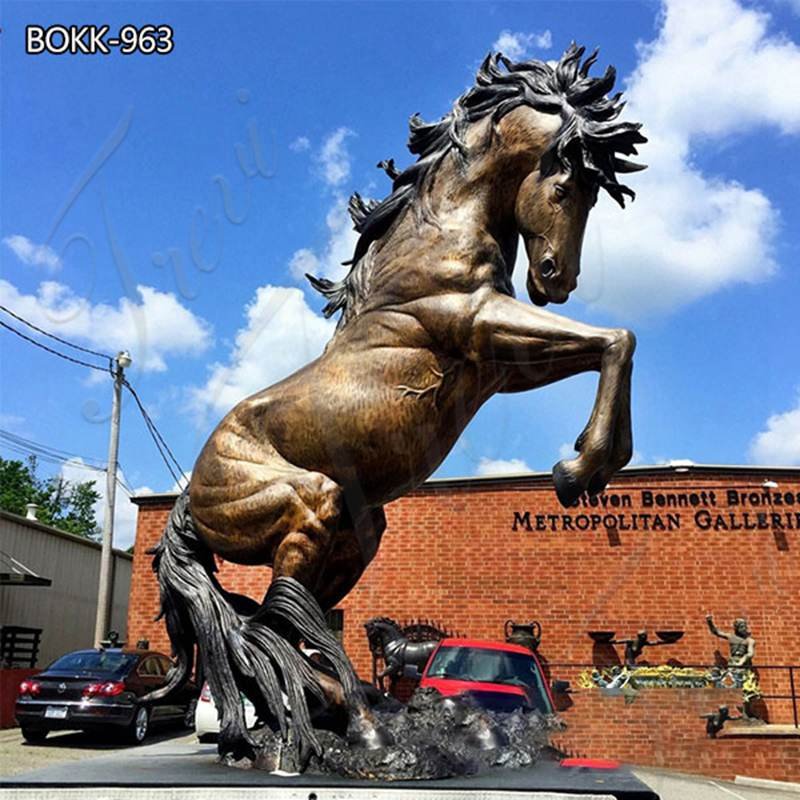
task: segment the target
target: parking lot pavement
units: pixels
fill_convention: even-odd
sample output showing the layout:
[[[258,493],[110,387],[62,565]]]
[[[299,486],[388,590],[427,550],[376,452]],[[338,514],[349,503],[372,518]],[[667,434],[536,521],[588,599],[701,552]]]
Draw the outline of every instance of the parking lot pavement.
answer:
[[[688,775],[665,770],[652,770],[645,768],[634,768],[634,774],[660,795],[661,800],[789,800],[800,797],[800,795],[768,788],[757,788],[744,786],[734,783],[706,777]]]
[[[214,747],[199,745],[193,732],[169,730],[154,733],[142,748],[117,743],[102,735],[91,736],[74,732],[52,733],[43,744],[32,745],[24,742],[18,729],[0,731],[0,777],[7,777],[83,759],[112,755],[116,752],[128,751],[120,762],[130,766],[142,761],[151,769],[154,764],[170,772],[185,766],[187,755],[197,764],[197,772],[207,772],[214,759]],[[750,787],[705,777],[687,775],[666,770],[634,768],[634,774],[659,794],[662,800],[786,800],[800,796],[771,789]],[[237,770],[227,778],[244,778]],[[137,751],[141,751],[141,757],[130,762],[130,756],[137,756]],[[220,781],[220,776],[215,774],[212,783]],[[238,782],[222,779],[221,784]],[[173,759],[175,766],[169,766],[166,762]]]
[[[29,744],[24,741],[19,728],[0,730],[0,777],[7,777],[40,768],[66,762],[89,758],[135,747],[115,741],[107,734],[99,734],[91,735],[80,732],[52,732],[42,744]],[[161,742],[182,743],[196,743],[196,738],[193,732],[182,730],[154,731],[144,744],[153,744]]]

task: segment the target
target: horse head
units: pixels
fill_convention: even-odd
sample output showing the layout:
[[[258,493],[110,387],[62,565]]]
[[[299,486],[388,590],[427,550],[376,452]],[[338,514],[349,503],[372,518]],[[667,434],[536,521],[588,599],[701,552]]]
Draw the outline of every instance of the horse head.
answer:
[[[400,638],[402,634],[398,624],[390,618],[386,617],[376,617],[367,621],[364,625],[366,631],[367,637],[370,642],[376,641],[385,642]]]
[[[520,163],[520,153],[526,165],[514,201],[513,218],[524,245],[528,261],[527,290],[535,305],[565,302],[578,283],[583,238],[588,216],[602,188],[623,207],[625,195],[633,199],[634,191],[617,181],[617,174],[637,171],[645,167],[621,158],[616,154],[637,154],[636,145],[646,141],[639,124],[615,121],[622,109],[621,95],[607,96],[615,81],[615,69],[610,66],[602,77],[590,77],[588,73],[597,56],[597,50],[582,63],[584,48],[571,44],[555,66],[534,61],[514,63],[501,55],[483,62],[477,84],[493,87],[501,98],[511,85],[517,87],[517,100],[510,104],[517,114],[508,113],[509,100],[501,101],[492,117],[498,131],[514,142],[515,166]],[[503,123],[494,119],[502,113]],[[507,71],[498,69],[501,62]]]
[[[520,234],[529,259],[527,289],[534,304],[563,303],[577,286],[583,235],[589,213],[601,187],[623,207],[625,195],[633,199],[635,193],[617,180],[617,174],[637,171],[645,167],[618,156],[638,153],[635,145],[646,142],[640,124],[616,120],[624,106],[620,93],[607,97],[615,82],[616,72],[612,66],[599,78],[588,74],[597,57],[597,50],[583,60],[585,49],[572,43],[556,64],[534,60],[515,63],[500,54],[487,56],[476,75],[476,85],[457,99],[451,112],[431,124],[414,115],[410,121],[409,149],[419,160],[400,173],[390,162],[380,162],[394,183],[392,193],[381,201],[365,201],[357,194],[351,198],[350,212],[359,236],[348,275],[340,282],[308,276],[313,286],[329,300],[323,311],[327,317],[342,309],[341,326],[356,312],[357,301],[369,284],[364,271],[368,246],[391,230],[393,222],[407,207],[414,207],[420,220],[436,224],[436,212],[431,197],[436,185],[435,175],[446,164],[454,165],[461,191],[450,186],[440,190],[449,201],[466,206],[487,187],[496,195],[487,202],[489,222],[499,233],[506,264],[513,265]]]
[[[528,260],[528,270],[526,283],[529,296],[536,305],[543,306],[550,302],[563,304],[577,286],[583,238],[589,212],[597,197],[597,187],[590,184],[573,170],[563,168],[545,176],[538,170],[530,173],[522,183],[515,202],[515,218],[518,230],[522,237]]]

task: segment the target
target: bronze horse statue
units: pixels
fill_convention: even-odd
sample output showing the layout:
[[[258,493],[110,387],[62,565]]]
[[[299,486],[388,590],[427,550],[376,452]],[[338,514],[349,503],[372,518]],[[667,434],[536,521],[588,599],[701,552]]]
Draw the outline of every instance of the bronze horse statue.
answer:
[[[162,595],[162,609],[178,662],[162,695],[189,678],[196,647],[221,715],[220,752],[248,756],[258,745],[245,727],[239,692],[249,695],[261,715],[308,750],[322,751],[311,722],[310,705],[335,701],[347,704],[352,739],[375,747],[382,742],[346,655],[326,628],[321,610],[331,609],[349,593],[376,554],[386,525],[383,507],[424,481],[442,462],[474,414],[493,394],[528,391],[589,370],[599,371],[599,386],[590,418],[575,444],[576,456],[554,465],[553,480],[560,503],[571,505],[582,493],[596,494],[631,457],[630,389],[634,335],[627,330],[595,327],[543,310],[548,303],[563,304],[577,285],[584,227],[601,188],[622,206],[633,193],[616,175],[644,168],[625,159],[644,141],[639,124],[619,121],[620,95],[608,96],[616,77],[611,66],[601,78],[588,75],[597,57],[572,44],[555,66],[534,60],[514,64],[500,54],[485,58],[474,84],[437,123],[411,117],[409,149],[418,161],[399,172],[391,161],[381,163],[392,180],[392,192],[380,202],[351,197],[351,214],[359,237],[347,276],[339,282],[308,276],[327,301],[325,316],[340,313],[337,329],[321,356],[285,379],[241,401],[217,426],[196,461],[188,491],[176,504],[154,560]],[[226,592],[214,577],[214,554],[237,564],[272,566],[272,582],[262,603]],[[520,235],[527,255],[527,289],[534,306],[515,300],[512,277]],[[326,671],[303,656],[299,640],[321,651],[331,668]]]
[[[375,643],[381,650],[385,668],[375,677],[379,688],[383,688],[385,678],[390,678],[390,692],[394,692],[398,679],[403,676],[406,666],[416,667],[421,673],[433,651],[438,647],[440,639],[430,639],[422,641],[413,641],[395,621],[387,617],[375,617],[365,623],[366,634],[372,650]]]

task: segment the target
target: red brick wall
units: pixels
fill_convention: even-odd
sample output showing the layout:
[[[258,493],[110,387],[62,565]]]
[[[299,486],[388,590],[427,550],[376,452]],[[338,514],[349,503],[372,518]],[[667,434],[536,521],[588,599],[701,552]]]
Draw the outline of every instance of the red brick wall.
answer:
[[[800,471],[691,469],[688,473],[667,469],[623,472],[605,492],[607,507],[560,508],[548,480],[540,478],[432,483],[387,507],[388,528],[378,556],[345,602],[345,646],[360,673],[369,678],[371,663],[362,624],[372,616],[437,618],[459,632],[478,638],[500,638],[505,619],[539,619],[544,631],[540,653],[549,664],[612,663],[614,650],[593,645],[586,631],[602,628],[626,637],[641,628],[685,630],[684,638],[677,645],[644,651],[651,664],[675,659],[685,664],[712,664],[717,649],[727,654],[727,643],[709,636],[703,617],[712,611],[719,626],[728,630],[734,616],[746,615],[757,642],[757,664],[800,664],[800,641],[795,610],[800,599]],[[727,701],[733,708],[739,695],[728,692],[645,690],[632,706],[585,689],[572,695],[573,705],[562,714],[570,729],[559,741],[577,751],[729,777],[737,773],[800,779],[798,756],[800,740],[706,740],[700,715]],[[168,647],[162,626],[151,623],[157,609],[157,590],[145,550],[159,538],[170,504],[151,502],[140,508],[129,618],[129,639],[149,638],[154,646]],[[221,580],[231,588],[260,599],[269,580],[269,570],[223,564]],[[762,493],[765,476],[779,484],[781,505],[729,506],[727,491]],[[678,508],[645,507],[642,502],[645,491],[686,495],[698,505]],[[698,510],[714,521],[754,526],[753,530],[701,530],[694,522]],[[767,706],[772,723],[791,722],[791,703],[771,700]],[[788,692],[788,677],[762,673],[762,682],[773,693]],[[655,512],[668,528],[668,513],[681,515],[678,530],[645,530],[652,527]],[[513,530],[514,512],[530,511],[531,530]],[[552,677],[576,680],[578,670],[552,666]],[[606,514],[623,515],[622,525],[632,526],[633,514],[640,530],[624,530]],[[631,506],[611,506],[615,494],[622,504],[629,498]],[[794,505],[786,505],[785,493],[793,495]]]

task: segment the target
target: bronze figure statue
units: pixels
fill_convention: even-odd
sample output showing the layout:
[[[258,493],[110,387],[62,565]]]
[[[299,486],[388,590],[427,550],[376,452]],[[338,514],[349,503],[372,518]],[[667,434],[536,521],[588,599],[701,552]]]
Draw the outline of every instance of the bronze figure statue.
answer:
[[[527,391],[589,370],[601,373],[594,408],[575,445],[576,457],[555,464],[553,478],[559,501],[568,506],[584,493],[597,494],[632,455],[630,390],[634,335],[627,330],[589,326],[543,309],[548,303],[563,304],[577,286],[584,227],[601,188],[622,206],[633,193],[616,175],[644,168],[626,159],[645,139],[638,124],[620,121],[621,95],[607,96],[616,78],[611,66],[601,78],[588,75],[597,53],[583,60],[584,48],[571,45],[555,66],[538,61],[513,63],[501,55],[485,58],[474,85],[438,123],[411,117],[409,149],[418,161],[401,171],[390,160],[382,164],[392,181],[392,192],[379,203],[353,195],[349,206],[359,237],[347,276],[340,283],[308,276],[327,301],[325,316],[340,313],[337,330],[321,356],[285,379],[240,402],[214,430],[194,466],[189,489],[177,503],[154,559],[167,626],[179,662],[163,693],[189,677],[195,645],[221,714],[220,752],[249,755],[258,744],[245,727],[239,691],[251,698],[262,718],[308,750],[321,751],[309,710],[315,702],[347,704],[351,739],[373,747],[383,743],[348,659],[325,627],[323,614],[348,594],[376,554],[386,525],[383,506],[419,485],[439,466],[479,407],[494,394]],[[262,603],[226,592],[215,580],[213,554],[233,563],[271,565],[274,576]],[[520,235],[527,255],[527,289],[534,306],[515,300],[511,279]],[[330,669],[309,662],[295,645],[301,639],[321,652]]]
[[[751,667],[755,649],[755,642],[749,630],[747,620],[743,618],[737,618],[733,624],[733,632],[725,632],[718,629],[713,621],[713,615],[707,614],[706,619],[710,632],[715,636],[727,640],[730,650],[728,661],[728,667]]]

